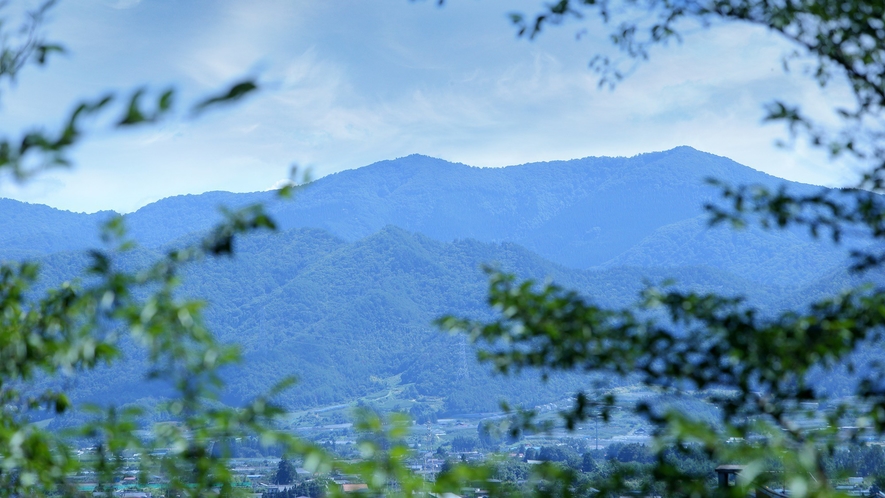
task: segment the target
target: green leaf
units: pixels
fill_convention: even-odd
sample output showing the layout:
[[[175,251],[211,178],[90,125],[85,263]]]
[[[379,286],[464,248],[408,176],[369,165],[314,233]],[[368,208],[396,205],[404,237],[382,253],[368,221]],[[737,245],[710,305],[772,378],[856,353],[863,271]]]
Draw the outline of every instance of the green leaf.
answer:
[[[130,126],[148,121],[148,119],[142,111],[140,107],[140,100],[145,92],[145,89],[139,89],[131,96],[127,110],[127,111],[123,118],[118,122],[118,126]]]
[[[251,80],[246,80],[236,84],[222,94],[205,99],[194,106],[193,110],[196,115],[215,105],[234,102],[239,100],[258,89],[257,84]]]

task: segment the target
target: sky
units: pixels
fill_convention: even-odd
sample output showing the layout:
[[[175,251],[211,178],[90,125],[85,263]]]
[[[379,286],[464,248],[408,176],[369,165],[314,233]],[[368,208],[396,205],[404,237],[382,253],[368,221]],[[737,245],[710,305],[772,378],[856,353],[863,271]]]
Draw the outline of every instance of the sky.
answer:
[[[131,130],[114,129],[108,118],[95,120],[73,154],[72,169],[45,173],[22,185],[0,178],[0,196],[81,212],[111,210],[126,213],[168,196],[217,190],[240,192],[268,190],[287,178],[292,164],[311,171],[312,178],[416,153],[477,166],[490,167],[592,156],[628,156],[688,145],[790,180],[829,186],[848,184],[856,170],[800,143],[784,149],[775,143],[788,135],[781,125],[763,123],[765,103],[777,98],[799,103],[822,117],[845,92],[836,85],[823,91],[799,71],[784,72],[781,60],[793,47],[762,29],[736,24],[718,24],[706,29],[686,25],[685,42],[658,48],[615,89],[601,88],[588,63],[595,53],[611,52],[605,25],[571,20],[531,40],[519,39],[507,16],[512,11],[538,12],[541,0],[449,0],[440,8],[435,1],[381,0],[61,0],[44,27],[49,39],[62,42],[69,51],[43,67],[29,68],[11,88],[0,88],[0,134],[14,137],[31,128],[57,129],[76,102],[112,91],[124,95],[144,86],[152,93],[174,86],[180,110],[158,124]],[[245,78],[255,78],[261,90],[238,104],[195,117],[186,110],[190,104]],[[0,12],[13,19],[15,8]]]

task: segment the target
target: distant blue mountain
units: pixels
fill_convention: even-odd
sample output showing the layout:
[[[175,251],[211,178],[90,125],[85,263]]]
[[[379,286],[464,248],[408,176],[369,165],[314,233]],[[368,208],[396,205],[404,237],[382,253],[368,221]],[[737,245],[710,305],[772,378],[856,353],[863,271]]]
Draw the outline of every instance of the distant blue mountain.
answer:
[[[787,182],[723,158],[682,146],[668,151],[644,154],[629,158],[589,158],[497,168],[475,168],[417,154],[323,177],[298,192],[293,202],[279,202],[268,192],[241,194],[213,192],[162,199],[125,216],[132,237],[147,248],[157,248],[181,237],[207,229],[220,220],[219,207],[233,208],[265,201],[283,228],[321,228],[348,241],[362,239],[389,224],[442,241],[470,238],[484,242],[515,242],[554,262],[574,268],[626,266],[711,266],[722,270],[791,284],[808,283],[843,262],[845,251],[813,241],[801,232],[707,230],[701,205],[717,199],[718,191],[704,182],[711,177],[732,184],[760,184],[773,187],[783,184],[795,192],[810,192],[818,187]],[[3,199],[0,203],[0,258],[16,258],[91,247],[98,243],[97,226],[109,213],[78,214]]]
[[[73,213],[37,204],[32,204],[6,199],[0,199],[0,260],[15,260],[34,257],[59,252],[77,250],[98,246],[100,242],[98,227],[114,213],[104,212],[92,214]]]
[[[718,192],[704,181],[712,177],[731,184],[762,184],[773,188],[783,184],[795,192],[810,192],[818,187],[787,182],[723,158],[683,146],[669,151],[645,154],[629,158],[589,158],[497,168],[478,168],[418,155],[386,161],[324,177],[301,190],[292,203],[273,203],[271,209],[284,229],[299,227],[321,228],[350,242],[368,236],[389,224],[442,241],[470,238],[486,242],[515,242],[556,263],[575,268],[623,266],[712,266],[726,271],[794,284],[796,279],[806,283],[843,261],[845,251],[817,243],[798,231],[782,232],[707,230],[702,213],[703,203],[717,200]],[[239,206],[272,198],[268,193],[234,194],[213,192],[201,195],[169,198],[145,207],[126,217],[135,238],[152,247],[193,231],[208,228],[217,218],[213,215],[218,205]]]
[[[658,282],[669,277],[694,290],[747,296],[767,313],[781,305],[800,306],[809,295],[827,293],[852,281],[836,270],[844,263],[845,248],[813,240],[802,231],[708,229],[701,205],[717,199],[717,191],[704,183],[709,176],[731,184],[782,185],[783,181],[717,156],[682,147],[628,158],[590,158],[498,168],[478,168],[415,155],[329,175],[298,191],[293,202],[276,201],[272,193],[237,194],[216,192],[163,199],[124,217],[131,234],[142,246],[121,263],[135,267],[159,256],[161,249],[196,237],[220,219],[218,211],[264,201],[281,225],[280,233],[251,236],[237,242],[237,259],[210,260],[185,272],[183,293],[207,299],[207,320],[223,340],[240,343],[248,360],[245,367],[230,376],[230,401],[241,401],[269,387],[285,373],[298,374],[303,384],[284,397],[288,404],[300,407],[351,400],[379,388],[379,379],[398,377],[421,395],[446,399],[438,404],[450,411],[493,409],[500,395],[530,403],[569,392],[581,379],[558,378],[544,387],[529,378],[517,382],[492,378],[473,362],[452,367],[462,343],[435,330],[430,321],[443,314],[482,316],[490,312],[485,303],[486,282],[479,266],[493,262],[523,277],[550,278],[605,305],[626,305],[634,299],[644,279]],[[87,260],[79,250],[99,244],[97,225],[112,213],[78,214],[0,199],[0,258],[39,258],[47,284],[78,276]],[[164,395],[161,388],[144,387],[138,359],[82,377],[75,393],[77,399],[133,398]],[[793,192],[812,192],[820,188],[787,182]]]

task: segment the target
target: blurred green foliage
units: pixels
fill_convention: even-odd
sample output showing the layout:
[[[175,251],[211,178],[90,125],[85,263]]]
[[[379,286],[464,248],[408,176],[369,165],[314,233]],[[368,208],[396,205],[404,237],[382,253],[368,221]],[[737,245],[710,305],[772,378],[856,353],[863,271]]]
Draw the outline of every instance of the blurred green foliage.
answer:
[[[480,358],[505,373],[527,369],[548,372],[603,372],[636,379],[653,389],[675,398],[706,390],[721,410],[714,419],[698,417],[689,411],[639,402],[634,410],[654,425],[651,468],[646,471],[653,479],[640,487],[644,493],[678,496],[724,495],[745,496],[757,486],[785,486],[792,496],[832,496],[840,493],[829,479],[827,467],[839,450],[865,433],[881,435],[885,427],[885,366],[875,354],[862,360],[865,350],[880,348],[885,338],[885,294],[876,278],[885,259],[881,241],[885,234],[885,207],[881,194],[885,172],[885,143],[881,132],[885,90],[885,3],[866,1],[801,0],[778,2],[751,0],[634,1],[560,0],[544,6],[536,16],[512,15],[520,35],[536,37],[548,26],[596,13],[624,59],[599,54],[590,64],[601,74],[601,84],[615,85],[657,46],[682,39],[682,31],[732,20],[761,26],[792,42],[798,56],[784,55],[785,68],[796,63],[824,88],[835,78],[848,83],[854,98],[847,105],[834,97],[830,103],[838,118],[834,126],[813,120],[795,103],[775,101],[768,105],[766,119],[785,123],[793,138],[801,137],[837,158],[849,157],[868,165],[855,189],[795,191],[760,184],[731,186],[725,178],[712,181],[722,192],[722,202],[707,204],[710,225],[726,223],[738,228],[757,225],[765,229],[806,230],[812,236],[843,242],[846,234],[866,244],[853,248],[845,270],[861,278],[872,276],[875,283],[826,297],[808,296],[786,311],[766,314],[743,298],[654,286],[647,287],[633,306],[609,306],[558,285],[519,280],[501,272],[490,272],[489,304],[499,312],[492,321],[446,317],[439,322],[447,329],[466,331],[480,347]],[[671,446],[684,453],[699,447],[713,462],[745,465],[736,486],[717,490],[666,455]],[[580,392],[563,422],[569,427],[599,411],[604,417],[617,400]],[[848,398],[820,388],[815,380],[861,370]],[[618,473],[597,484],[602,493],[623,491],[632,472]]]

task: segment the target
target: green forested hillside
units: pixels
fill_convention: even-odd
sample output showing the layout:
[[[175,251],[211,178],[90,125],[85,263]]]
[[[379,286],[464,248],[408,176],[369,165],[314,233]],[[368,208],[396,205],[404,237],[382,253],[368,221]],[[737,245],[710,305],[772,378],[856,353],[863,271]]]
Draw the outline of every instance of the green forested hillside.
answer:
[[[720,269],[760,283],[774,284],[789,288],[795,288],[812,283],[832,269],[844,267],[845,255],[842,248],[827,240],[812,241],[802,230],[767,230],[754,226],[738,230],[726,226],[708,227],[708,216],[699,216],[658,228],[640,242],[606,263],[605,267],[637,266],[641,267],[658,266],[677,267],[694,266],[707,266]]]
[[[404,380],[414,382],[420,393],[463,399],[452,410],[492,410],[500,397],[523,402],[538,401],[566,392],[575,385],[567,379],[556,379],[546,388],[535,382],[492,381],[474,361],[470,351],[462,358],[462,339],[444,336],[431,325],[432,319],[454,311],[478,316],[488,312],[485,306],[486,278],[479,267],[489,262],[524,276],[539,279],[549,278],[581,290],[605,303],[626,303],[635,299],[644,279],[676,278],[696,289],[754,293],[761,301],[769,298],[768,290],[710,268],[687,268],[679,270],[617,269],[593,272],[573,271],[549,262],[514,244],[491,244],[468,240],[445,243],[389,226],[368,238],[335,246],[327,241],[328,235],[314,230],[294,230],[284,234],[251,239],[241,246],[241,257],[252,273],[242,276],[238,260],[209,265],[189,277],[188,292],[212,298],[209,317],[222,338],[242,342],[249,361],[246,374],[230,379],[233,396],[248,396],[256,384],[266,384],[272,375],[287,372],[297,375],[302,383],[287,396],[294,405],[331,403],[373,388],[371,379],[403,373]],[[313,248],[317,237],[325,242],[326,252],[315,252],[315,261],[299,267],[289,264],[286,247],[294,248],[308,240]],[[235,282],[252,281],[248,285],[230,291],[255,296],[236,310],[229,305],[235,298],[227,292],[219,292],[215,284],[227,275]]]
[[[364,239],[350,243],[317,229],[297,229],[243,239],[236,258],[215,260],[193,266],[185,276],[184,294],[206,298],[208,322],[223,340],[242,345],[247,363],[229,375],[230,388],[228,401],[236,403],[262,391],[286,375],[297,375],[301,382],[282,397],[291,408],[331,404],[355,399],[379,388],[383,379],[401,374],[402,382],[413,384],[418,394],[444,398],[446,410],[462,412],[495,410],[499,399],[531,404],[549,400],[572,392],[581,378],[556,377],[544,385],[536,379],[494,379],[475,360],[462,338],[443,335],[430,322],[447,312],[481,316],[489,312],[485,306],[486,278],[480,268],[485,262],[536,280],[551,278],[567,286],[577,288],[605,304],[626,304],[635,298],[645,279],[661,281],[672,276],[693,289],[750,294],[761,302],[771,301],[780,289],[758,285],[708,267],[673,269],[623,268],[579,272],[549,262],[513,243],[492,244],[468,240],[445,243],[389,226]],[[137,356],[120,366],[79,380],[76,394],[80,399],[130,401],[164,394],[163,387],[141,382],[141,366]],[[86,260],[77,254],[55,255],[44,262],[47,269],[80,265]],[[148,260],[149,251],[134,252],[127,264]]]

